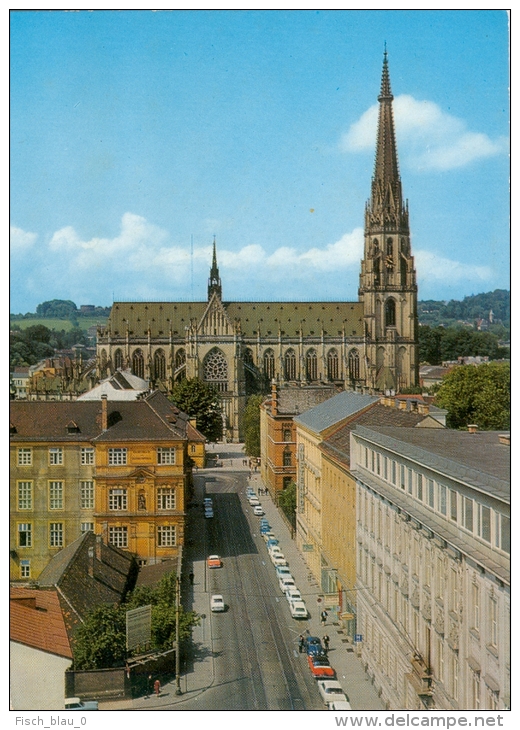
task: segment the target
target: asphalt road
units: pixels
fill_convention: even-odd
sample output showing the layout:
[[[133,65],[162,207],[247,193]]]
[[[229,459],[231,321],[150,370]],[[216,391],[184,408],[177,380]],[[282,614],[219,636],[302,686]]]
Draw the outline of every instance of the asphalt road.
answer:
[[[204,570],[204,585],[200,588],[209,594],[218,593],[223,595],[227,608],[224,613],[208,615],[205,621],[208,642],[212,648],[214,667],[214,683],[196,699],[196,705],[189,701],[175,708],[185,710],[323,710],[314,681],[297,649],[297,637],[306,626],[305,622],[295,622],[290,615],[288,604],[280,589],[263,540],[259,533],[259,518],[254,516],[245,496],[248,472],[214,471],[196,476],[197,494],[201,494],[202,479],[205,486],[205,493],[214,500],[214,518],[203,519],[201,506],[192,507],[191,529],[200,531],[191,542],[194,560],[203,560],[213,552],[221,556],[224,565],[221,569]]]

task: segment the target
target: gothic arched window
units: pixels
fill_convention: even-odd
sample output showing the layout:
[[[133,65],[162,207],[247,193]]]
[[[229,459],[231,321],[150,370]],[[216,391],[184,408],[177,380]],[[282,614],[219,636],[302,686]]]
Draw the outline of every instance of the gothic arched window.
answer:
[[[407,276],[407,264],[405,258],[401,255],[400,262],[400,272],[401,286],[406,286]]]
[[[263,362],[264,372],[266,377],[269,381],[273,379],[275,375],[275,361],[274,352],[271,348],[265,351],[263,358]]]
[[[359,352],[355,349],[350,351],[348,358],[349,378],[352,380],[359,380]]]
[[[185,378],[186,368],[186,351],[182,348],[176,351],[174,359],[174,379],[178,382]]]
[[[100,355],[100,376],[101,378],[105,378],[107,374],[107,356],[106,351],[102,348]]]
[[[144,379],[144,357],[143,353],[141,349],[134,350],[132,357],[132,373],[138,377]]]
[[[154,371],[155,379],[163,381],[166,379],[166,360],[164,350],[160,349],[155,352],[154,357]]]
[[[203,366],[204,380],[211,385],[217,390],[222,392],[228,390],[228,368],[227,361],[222,351],[217,348],[213,348],[204,359]]]
[[[123,354],[122,350],[118,348],[115,352],[114,355],[114,365],[116,370],[119,370],[123,368]]]
[[[385,327],[396,327],[396,308],[395,301],[392,297],[386,301],[385,306]]]
[[[294,350],[291,349],[286,352],[284,359],[284,364],[285,380],[296,380],[296,358]]]
[[[339,364],[338,355],[336,349],[330,349],[327,355],[327,372],[329,380],[339,380]]]
[[[317,355],[316,350],[312,349],[307,352],[306,357],[306,374],[307,380],[311,381],[315,381],[318,379],[317,366]]]

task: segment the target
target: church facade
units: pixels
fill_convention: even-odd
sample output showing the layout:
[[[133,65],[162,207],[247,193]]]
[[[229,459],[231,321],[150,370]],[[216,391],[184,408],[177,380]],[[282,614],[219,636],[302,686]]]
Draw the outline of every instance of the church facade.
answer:
[[[114,302],[107,326],[97,329],[97,371],[101,379],[121,368],[130,368],[135,375],[149,380],[152,387],[169,392],[181,378],[200,378],[215,388],[222,397],[225,436],[232,441],[242,440],[241,418],[248,395],[257,392],[267,392],[272,379],[281,384],[334,384],[338,388],[370,393],[401,390],[418,385],[418,335],[416,274],[411,250],[408,205],[403,199],[398,163],[388,62],[385,51],[379,100],[379,116],[374,173],[370,198],[365,207],[365,241],[357,301],[235,302],[224,301],[215,241],[208,285],[208,297],[206,302]]]

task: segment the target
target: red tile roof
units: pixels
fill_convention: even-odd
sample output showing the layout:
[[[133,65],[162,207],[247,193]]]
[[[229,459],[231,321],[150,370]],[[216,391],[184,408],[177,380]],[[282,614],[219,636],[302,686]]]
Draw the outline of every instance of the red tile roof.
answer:
[[[36,590],[18,587],[10,587],[10,639],[14,641],[36,649],[67,658],[72,659],[72,653],[63,617],[57,592],[53,590]]]

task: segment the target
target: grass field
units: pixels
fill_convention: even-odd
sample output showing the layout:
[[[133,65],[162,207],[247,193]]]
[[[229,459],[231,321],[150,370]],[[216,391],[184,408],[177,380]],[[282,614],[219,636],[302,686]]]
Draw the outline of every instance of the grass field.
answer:
[[[30,326],[43,325],[49,329],[59,331],[64,330],[68,332],[76,326],[68,319],[46,318],[35,317],[24,319],[15,319],[10,321],[10,325],[16,325],[23,330]],[[78,321],[77,327],[85,331],[90,327],[97,324],[106,324],[108,317],[80,317]]]

